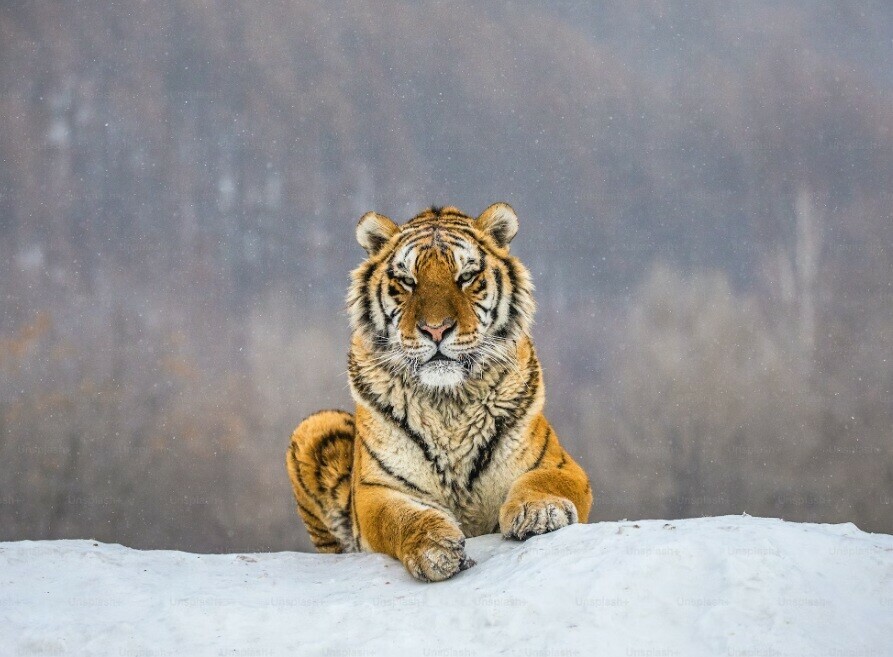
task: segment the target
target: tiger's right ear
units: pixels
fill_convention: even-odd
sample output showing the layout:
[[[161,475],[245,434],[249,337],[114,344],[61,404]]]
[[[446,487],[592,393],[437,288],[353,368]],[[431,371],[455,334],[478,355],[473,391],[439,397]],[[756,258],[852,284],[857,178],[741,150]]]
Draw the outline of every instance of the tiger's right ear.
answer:
[[[506,203],[499,202],[488,207],[477,219],[475,223],[480,230],[490,235],[499,247],[507,247],[518,231],[518,219],[512,207]]]
[[[361,217],[356,229],[356,236],[359,243],[367,252],[371,256],[376,254],[399,229],[398,227],[392,220],[385,216],[374,212],[369,212]]]

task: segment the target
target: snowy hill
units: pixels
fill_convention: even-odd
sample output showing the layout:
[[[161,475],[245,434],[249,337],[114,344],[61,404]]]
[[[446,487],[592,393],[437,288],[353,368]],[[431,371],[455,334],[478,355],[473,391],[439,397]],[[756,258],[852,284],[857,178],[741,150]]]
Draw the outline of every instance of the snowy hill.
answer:
[[[166,551],[140,551],[88,541],[0,542],[0,653],[20,655],[246,656],[299,655],[363,656],[392,655],[447,657],[482,655],[670,657],[675,656],[893,656],[893,536],[863,533],[852,525],[814,525],[738,516],[674,521],[609,522],[572,527],[522,543],[507,542],[494,535],[468,541],[468,550],[479,564],[446,583],[424,585],[411,580],[399,563],[381,555],[314,555],[298,553],[203,555]]]

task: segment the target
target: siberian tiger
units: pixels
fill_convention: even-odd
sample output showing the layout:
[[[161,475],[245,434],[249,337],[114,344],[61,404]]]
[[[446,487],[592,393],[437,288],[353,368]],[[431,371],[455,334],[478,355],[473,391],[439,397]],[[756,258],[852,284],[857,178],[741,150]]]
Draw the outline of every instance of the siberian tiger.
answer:
[[[509,205],[497,202],[475,219],[452,207],[428,209],[400,227],[381,214],[369,212],[358,222],[357,238],[369,256],[352,274],[348,303],[353,330],[348,361],[350,388],[356,403],[355,413],[322,410],[303,421],[293,433],[286,460],[299,512],[319,552],[377,551],[397,557],[417,580],[440,582],[473,565],[464,548],[465,538],[498,531],[505,537],[522,540],[587,519],[593,498],[587,475],[564,450],[542,412],[544,397],[542,374],[529,334],[534,308],[529,272],[508,250],[519,224],[515,213]]]

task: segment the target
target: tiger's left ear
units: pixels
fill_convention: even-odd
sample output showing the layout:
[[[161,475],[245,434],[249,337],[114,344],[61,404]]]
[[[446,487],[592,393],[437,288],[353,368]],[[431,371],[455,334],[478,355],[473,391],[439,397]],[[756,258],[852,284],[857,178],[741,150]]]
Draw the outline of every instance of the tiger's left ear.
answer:
[[[367,251],[370,256],[375,255],[400,228],[390,219],[384,215],[378,214],[374,212],[369,212],[361,217],[356,229],[357,242]]]
[[[517,216],[510,205],[500,202],[489,206],[477,219],[475,223],[478,229],[490,235],[500,247],[507,247],[516,234],[519,226]]]

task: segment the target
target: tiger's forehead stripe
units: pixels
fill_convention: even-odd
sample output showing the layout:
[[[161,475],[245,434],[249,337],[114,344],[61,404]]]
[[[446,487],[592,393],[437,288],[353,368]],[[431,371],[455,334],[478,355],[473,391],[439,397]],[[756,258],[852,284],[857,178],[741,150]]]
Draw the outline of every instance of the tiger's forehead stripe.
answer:
[[[418,215],[408,222],[410,224],[429,222],[445,221],[458,219],[465,222],[470,222],[474,220],[463,213],[457,208],[450,206],[445,208],[429,208]]]
[[[484,261],[492,262],[491,267],[503,267],[504,255],[494,248],[488,236],[477,229],[474,218],[466,215],[454,207],[437,208],[433,207],[426,210],[399,227],[391,248],[385,249],[375,261],[374,269],[394,275],[398,274],[411,275],[418,270],[420,256],[428,249],[449,253],[457,274],[473,269],[484,269]]]
[[[473,231],[469,225],[456,226],[446,225],[440,222],[434,222],[422,225],[412,225],[408,224],[402,228],[400,237],[395,248],[395,256],[404,257],[409,249],[420,245],[427,248],[436,247],[442,250],[447,247],[467,248],[472,244],[479,242],[479,238]]]
[[[395,253],[393,261],[395,267],[407,271],[411,271],[414,267],[418,254],[414,247],[414,244],[403,244]]]
[[[470,224],[445,224],[441,222],[432,222],[419,225],[407,224],[401,228],[401,241],[435,236],[440,235],[441,237],[460,236],[473,240],[477,238]]]
[[[403,231],[410,231],[414,229],[429,229],[433,227],[438,227],[450,230],[456,229],[471,228],[472,224],[471,220],[461,218],[447,219],[439,217],[437,218],[418,220],[414,219],[406,223],[403,227]]]
[[[482,249],[478,244],[463,237],[442,232],[435,228],[401,245],[395,252],[393,260],[394,269],[407,270],[412,270],[425,252],[432,251],[450,255],[459,271],[470,264],[477,264],[482,258]]]

